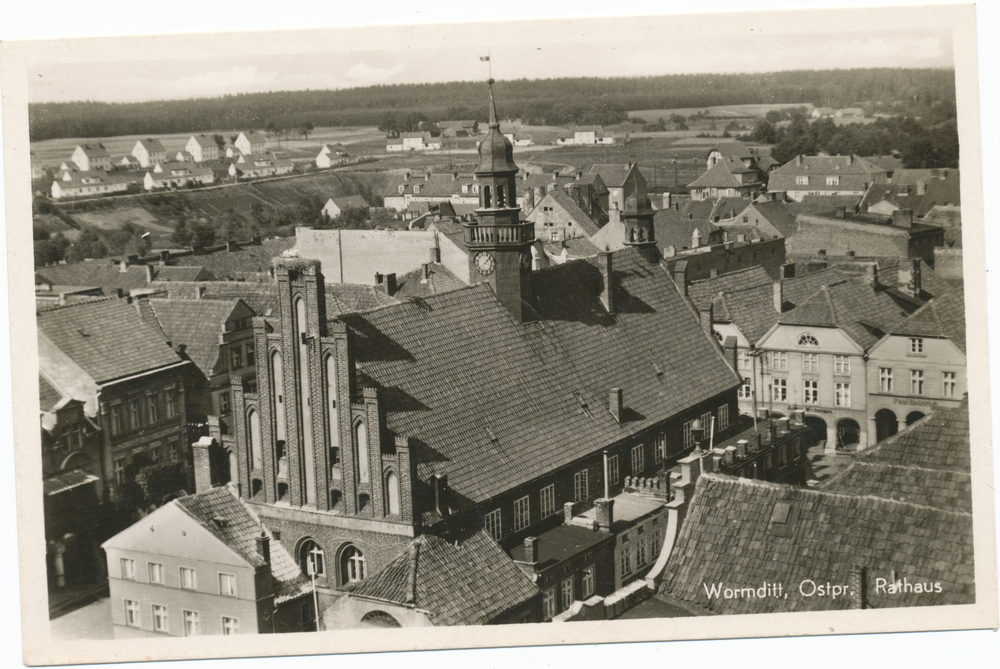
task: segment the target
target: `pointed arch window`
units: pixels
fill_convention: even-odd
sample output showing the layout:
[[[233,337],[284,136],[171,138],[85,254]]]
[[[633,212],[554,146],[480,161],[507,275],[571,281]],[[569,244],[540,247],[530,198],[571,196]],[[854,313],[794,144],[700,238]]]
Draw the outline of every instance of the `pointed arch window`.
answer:
[[[302,573],[308,576],[315,574],[318,577],[325,576],[325,553],[316,541],[308,539],[302,543],[299,552],[299,562]]]
[[[251,409],[248,415],[248,429],[250,437],[252,469],[257,470],[263,469],[263,462],[259,415],[256,410]]]
[[[358,470],[360,481],[364,482],[368,482],[370,478],[368,451],[367,427],[364,421],[359,421],[355,428],[355,451],[358,463]]]
[[[390,471],[386,477],[385,488],[386,490],[387,514],[400,514],[399,491],[399,482],[396,474]]]
[[[809,333],[804,333],[799,336],[797,341],[797,345],[802,346],[819,346],[819,342],[815,336]]]
[[[350,545],[342,552],[340,564],[341,570],[341,583],[344,584],[362,581],[366,578],[366,560],[362,552],[356,546]]]

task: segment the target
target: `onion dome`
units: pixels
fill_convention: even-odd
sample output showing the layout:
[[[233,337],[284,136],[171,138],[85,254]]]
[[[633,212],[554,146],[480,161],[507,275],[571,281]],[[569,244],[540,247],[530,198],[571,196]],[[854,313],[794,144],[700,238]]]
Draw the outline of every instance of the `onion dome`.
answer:
[[[490,88],[490,107],[489,128],[487,134],[480,143],[478,148],[479,162],[476,168],[476,173],[512,172],[519,171],[513,160],[513,147],[511,141],[501,133],[496,111],[492,88],[493,80],[489,80]]]

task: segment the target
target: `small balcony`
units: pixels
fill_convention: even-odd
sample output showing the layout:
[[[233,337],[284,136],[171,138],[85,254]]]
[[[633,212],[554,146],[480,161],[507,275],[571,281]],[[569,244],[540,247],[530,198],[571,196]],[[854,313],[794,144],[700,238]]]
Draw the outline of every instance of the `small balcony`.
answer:
[[[464,241],[467,248],[473,248],[478,246],[487,247],[502,245],[519,246],[533,242],[535,238],[533,222],[524,222],[516,225],[485,226],[478,224],[465,224]]]

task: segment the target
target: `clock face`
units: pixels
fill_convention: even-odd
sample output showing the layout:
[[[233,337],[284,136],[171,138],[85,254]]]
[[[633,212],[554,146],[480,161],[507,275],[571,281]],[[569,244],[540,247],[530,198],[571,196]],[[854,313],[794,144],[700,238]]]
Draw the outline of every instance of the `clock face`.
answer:
[[[474,261],[477,269],[482,275],[487,276],[492,274],[495,268],[495,261],[492,254],[488,252],[481,252],[475,255]]]
[[[531,269],[532,265],[532,258],[530,253],[525,252],[521,254],[520,261],[522,269]]]

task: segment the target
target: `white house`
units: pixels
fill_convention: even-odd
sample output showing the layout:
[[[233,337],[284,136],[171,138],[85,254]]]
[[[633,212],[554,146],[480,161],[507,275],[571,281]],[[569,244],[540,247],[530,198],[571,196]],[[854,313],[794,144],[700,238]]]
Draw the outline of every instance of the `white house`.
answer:
[[[323,214],[332,219],[337,218],[345,209],[356,208],[368,209],[370,205],[360,196],[355,195],[333,198],[329,198],[322,210]]]
[[[117,178],[107,173],[96,172],[88,173],[80,173],[66,170],[62,172],[61,177],[52,183],[51,191],[53,199],[60,199],[70,197],[78,197],[109,194],[119,192],[125,192],[128,188],[129,180]]]
[[[72,162],[82,171],[101,170],[108,170],[112,169],[112,157],[103,144],[98,143],[96,144],[87,144],[77,145],[71,157]]]
[[[143,180],[144,185],[147,190],[163,188],[177,188],[192,185],[200,185],[214,183],[214,175],[212,169],[185,162],[162,162],[155,165],[152,171],[147,171]]]
[[[227,173],[233,178],[253,178],[286,174],[294,170],[291,161],[277,158],[274,154],[265,152],[260,154],[237,154],[230,166]]]
[[[166,151],[161,142],[157,139],[147,138],[138,140],[134,146],[131,153],[138,161],[141,167],[146,168],[166,160]]]
[[[326,168],[345,163],[350,156],[346,149],[341,144],[328,145],[330,144],[324,144],[316,158],[315,162],[318,168]]]
[[[203,134],[190,137],[184,149],[193,156],[195,162],[201,162],[215,160],[219,159],[219,147],[212,137]]]
[[[266,152],[265,141],[265,137],[259,133],[254,131],[248,132],[240,132],[235,142],[235,147],[242,153],[246,155],[257,154],[262,154]]]

